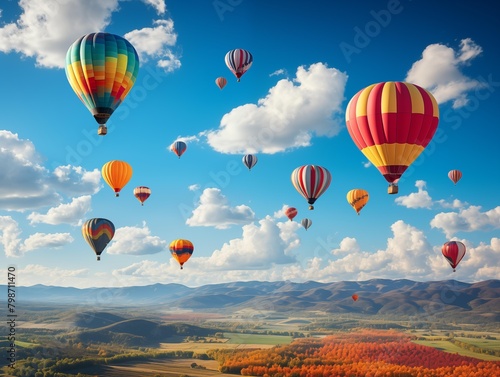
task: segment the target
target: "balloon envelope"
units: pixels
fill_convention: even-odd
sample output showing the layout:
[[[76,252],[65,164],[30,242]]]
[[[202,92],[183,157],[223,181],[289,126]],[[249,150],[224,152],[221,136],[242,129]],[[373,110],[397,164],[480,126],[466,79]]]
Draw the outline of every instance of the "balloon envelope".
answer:
[[[255,166],[258,160],[258,158],[254,155],[250,154],[246,154],[242,159],[243,162],[248,169],[251,170],[251,168]]]
[[[455,185],[462,177],[462,172],[458,170],[451,170],[450,172],[449,170],[448,176],[454,183]]]
[[[171,146],[171,151],[172,151],[180,158],[182,154],[186,151],[187,147],[187,144],[183,141],[175,141]]]
[[[312,224],[312,220],[308,219],[309,218],[305,218],[301,220],[301,223],[303,227],[307,230]]]
[[[326,168],[315,165],[305,165],[295,169],[291,175],[291,180],[294,187],[308,202],[310,204],[309,209],[314,209],[313,205],[318,198],[327,190],[331,182],[331,174]]]
[[[106,219],[102,218],[93,218],[86,221],[82,226],[82,234],[84,238],[94,251],[97,256],[97,260],[100,260],[100,256],[103,251],[107,245],[112,239],[115,232],[115,228],[112,222]]]
[[[352,189],[354,190],[350,190],[347,194],[347,199],[348,203],[352,206],[358,215],[363,207],[366,205],[369,199],[369,195],[367,191],[362,189]]]
[[[115,196],[119,196],[119,193],[124,186],[128,183],[132,176],[133,171],[131,166],[126,162],[118,160],[112,160],[103,165],[101,172],[102,176],[105,181],[115,192]]]
[[[454,271],[464,256],[466,252],[466,246],[462,242],[458,241],[449,241],[444,244],[442,248],[442,254],[447,260]]]
[[[66,62],[65,69],[67,78],[71,87],[78,97],[93,115],[98,124],[105,127],[98,133],[106,134],[105,124],[116,109],[123,101],[134,85],[139,71],[139,57],[134,47],[124,38],[114,34],[99,32],[84,35],[75,41],[69,48],[66,54]]]
[[[289,207],[285,210],[285,214],[289,219],[291,221],[294,219],[298,212],[296,208],[294,207]]]
[[[191,256],[194,250],[194,246],[189,240],[181,239],[176,239],[170,243],[169,248],[173,258],[178,261],[183,270],[183,265]]]
[[[248,51],[243,49],[235,49],[228,52],[225,57],[225,62],[230,71],[237,77],[239,82],[241,77],[250,68],[253,62],[253,58],[252,54]]]
[[[215,81],[216,85],[222,90],[226,85],[227,83],[227,79],[223,77],[218,77]]]
[[[368,159],[380,172],[389,183],[395,183],[401,176],[412,162],[418,157],[429,143],[436,131],[439,120],[439,109],[436,101],[430,92],[414,84],[403,82],[383,82],[368,86],[354,95],[348,104],[346,111],[346,122],[348,131],[355,144]]]
[[[141,202],[141,205],[143,205],[144,201],[148,199],[151,194],[151,190],[149,187],[143,186],[139,186],[135,188],[134,188],[133,192],[135,197]]]
[[[353,301],[357,301],[359,297],[357,294],[353,294],[352,297]]]

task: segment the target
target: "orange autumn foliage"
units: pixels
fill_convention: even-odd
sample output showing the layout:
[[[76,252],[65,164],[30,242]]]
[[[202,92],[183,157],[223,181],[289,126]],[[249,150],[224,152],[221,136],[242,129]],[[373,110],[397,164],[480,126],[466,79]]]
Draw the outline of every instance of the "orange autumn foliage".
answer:
[[[289,345],[259,350],[247,351],[243,350],[216,356],[221,364],[220,368],[222,372],[240,374],[246,376],[281,377],[325,377],[348,376],[383,377],[443,377],[447,376],[460,377],[487,377],[500,375],[500,362],[490,362],[441,351],[434,348],[412,343],[408,335],[394,331],[372,330],[361,330],[319,338],[300,339]]]

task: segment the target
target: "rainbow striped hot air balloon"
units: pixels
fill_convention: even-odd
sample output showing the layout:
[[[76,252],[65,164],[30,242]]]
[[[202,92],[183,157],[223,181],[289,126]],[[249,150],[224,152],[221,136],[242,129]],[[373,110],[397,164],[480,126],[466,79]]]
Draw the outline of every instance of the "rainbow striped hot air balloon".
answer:
[[[115,232],[115,228],[113,223],[109,220],[102,218],[93,218],[86,221],[82,226],[82,234],[84,238],[94,251],[97,256],[97,259],[99,262],[101,254],[113,237]]]
[[[295,169],[291,175],[291,180],[294,187],[308,202],[310,204],[309,209],[312,210],[314,209],[313,205],[318,198],[327,190],[331,182],[331,174],[326,168],[315,165],[305,165]]]
[[[346,110],[346,121],[348,132],[356,145],[372,164],[376,166],[390,185],[388,190],[390,194],[397,193],[397,182],[408,167],[422,152],[429,143],[436,131],[439,120],[439,109],[436,101],[430,92],[414,84],[403,82],[383,82],[368,86],[357,93],[350,101]]]
[[[181,270],[184,264],[191,256],[194,250],[193,244],[189,240],[181,239],[176,239],[170,243],[169,248],[173,258],[179,262]]]
[[[109,33],[99,32],[85,35],[76,40],[69,48],[66,55],[66,64],[65,69],[67,78],[72,88],[78,97],[92,114],[99,125],[98,134],[104,136],[107,132],[106,123],[115,110],[123,101],[134,85],[139,71],[139,58],[135,49],[125,38]]]

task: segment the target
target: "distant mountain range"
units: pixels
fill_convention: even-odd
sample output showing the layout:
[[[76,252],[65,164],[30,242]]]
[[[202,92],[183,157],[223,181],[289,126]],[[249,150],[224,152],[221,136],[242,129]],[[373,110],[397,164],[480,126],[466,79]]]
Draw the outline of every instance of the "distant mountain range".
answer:
[[[397,280],[374,279],[365,281],[345,281],[329,283],[310,282],[296,283],[287,281],[271,282],[262,282],[256,281],[215,284],[192,288],[177,284],[160,284],[115,288],[94,288],[82,289],[63,287],[38,285],[27,287],[17,287],[16,300],[21,306],[23,302],[107,308],[116,307],[144,307],[187,310],[211,312],[233,312],[249,309],[258,315],[266,315],[271,312],[281,312],[320,311],[328,313],[353,313],[368,315],[382,315],[388,317],[447,315],[454,318],[461,316],[481,322],[500,322],[500,280],[489,280],[476,283],[465,283],[453,280],[426,282],[419,282],[403,279]],[[353,293],[360,297],[356,302],[352,298]]]

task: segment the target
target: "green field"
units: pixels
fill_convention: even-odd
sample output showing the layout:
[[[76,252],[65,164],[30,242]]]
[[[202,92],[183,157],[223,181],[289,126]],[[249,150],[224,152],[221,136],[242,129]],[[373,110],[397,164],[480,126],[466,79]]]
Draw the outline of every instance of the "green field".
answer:
[[[456,337],[453,339],[484,349],[496,351],[500,351],[500,340],[494,339],[475,338],[463,337]]]
[[[259,345],[257,344],[265,345],[269,345],[288,344],[292,342],[293,340],[292,336],[271,335],[257,334],[253,334],[231,333],[225,332],[224,336],[229,339],[227,343],[232,344],[252,344]]]
[[[413,341],[414,343],[435,348],[444,351],[444,352],[455,353],[462,355],[488,361],[500,361],[500,357],[484,354],[473,352],[469,350],[464,349],[446,340],[432,340],[417,340]],[[477,339],[466,338],[464,339],[471,340],[475,340]]]

